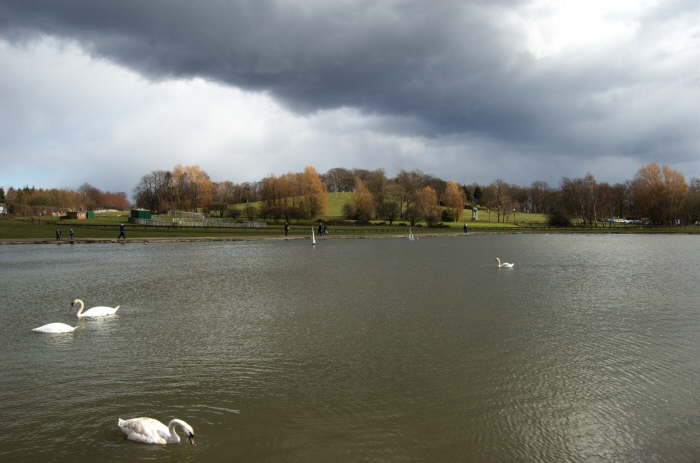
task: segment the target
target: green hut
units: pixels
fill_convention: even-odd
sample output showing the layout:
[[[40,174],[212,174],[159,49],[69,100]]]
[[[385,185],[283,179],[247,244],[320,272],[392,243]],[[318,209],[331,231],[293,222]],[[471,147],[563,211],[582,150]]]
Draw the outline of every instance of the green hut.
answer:
[[[143,219],[150,220],[152,217],[152,211],[144,209],[132,209],[130,215],[130,220]]]

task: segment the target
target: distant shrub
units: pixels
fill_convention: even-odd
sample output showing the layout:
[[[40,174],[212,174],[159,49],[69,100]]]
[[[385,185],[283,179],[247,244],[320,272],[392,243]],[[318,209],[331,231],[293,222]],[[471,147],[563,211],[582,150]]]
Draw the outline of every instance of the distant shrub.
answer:
[[[455,215],[453,210],[449,208],[446,208],[442,210],[441,216],[441,220],[444,222],[454,222],[455,220]]]
[[[555,211],[549,215],[549,219],[548,222],[550,226],[559,227],[567,227],[571,226],[571,221],[569,217],[562,211]]]
[[[436,226],[439,222],[440,220],[439,216],[435,215],[428,215],[424,217],[424,218],[428,227],[432,227]]]
[[[342,209],[343,213],[343,216],[348,219],[356,219],[357,217],[356,210],[354,204],[350,202],[344,204]]]
[[[242,212],[238,209],[233,208],[229,208],[224,211],[224,217],[232,218],[236,218],[240,217]]]

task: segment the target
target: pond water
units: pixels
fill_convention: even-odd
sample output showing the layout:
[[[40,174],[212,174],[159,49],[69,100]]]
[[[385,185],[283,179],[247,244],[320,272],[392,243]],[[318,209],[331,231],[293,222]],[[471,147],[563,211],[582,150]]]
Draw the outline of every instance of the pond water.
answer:
[[[0,461],[247,461],[251,462],[408,461],[539,461],[694,462],[700,458],[700,236],[545,235],[476,235],[433,239],[323,240],[313,249],[308,241],[34,246],[0,246]],[[116,424],[118,417],[183,418],[195,428],[198,445],[152,446],[125,441]],[[69,302],[78,297],[91,305],[121,305],[116,318],[77,321]],[[30,331],[48,321],[81,325],[73,334],[48,335]],[[496,255],[516,264],[513,270],[496,268]]]

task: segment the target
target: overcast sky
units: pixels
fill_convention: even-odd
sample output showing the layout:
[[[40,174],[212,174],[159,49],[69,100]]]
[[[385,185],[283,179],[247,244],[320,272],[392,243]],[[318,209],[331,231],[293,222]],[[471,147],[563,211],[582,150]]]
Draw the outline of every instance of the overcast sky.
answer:
[[[155,169],[171,169],[177,164],[198,164],[215,180],[250,181],[314,165],[320,173],[334,167],[384,169],[393,176],[401,169],[417,169],[463,183],[489,183],[498,177],[523,186],[542,179],[555,186],[563,176],[583,176],[589,171],[602,181],[616,182],[632,178],[640,166],[653,160],[679,170],[688,178],[700,175],[700,3],[695,0],[436,0],[215,0],[200,2],[184,0],[0,0],[0,185],[76,188],[85,181],[105,190],[131,192],[141,176]]]

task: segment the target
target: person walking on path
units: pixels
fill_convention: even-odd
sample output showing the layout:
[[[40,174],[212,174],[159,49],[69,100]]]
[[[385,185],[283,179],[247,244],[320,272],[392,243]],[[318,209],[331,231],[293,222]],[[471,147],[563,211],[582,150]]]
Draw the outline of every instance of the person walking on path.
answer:
[[[287,237],[289,232],[289,226],[288,222],[285,222],[284,227],[284,236]]]
[[[119,229],[120,233],[119,234],[118,239],[123,238],[125,239],[126,238],[125,233],[125,226],[122,222],[122,224],[120,224]]]
[[[74,238],[74,234],[75,236],[74,230],[71,228],[70,227],[69,232],[70,240],[72,241]]]
[[[468,227],[467,223],[464,223],[463,229],[464,233],[467,233],[468,231]]]
[[[61,240],[61,231],[58,229],[56,229],[56,240],[59,241]]]

